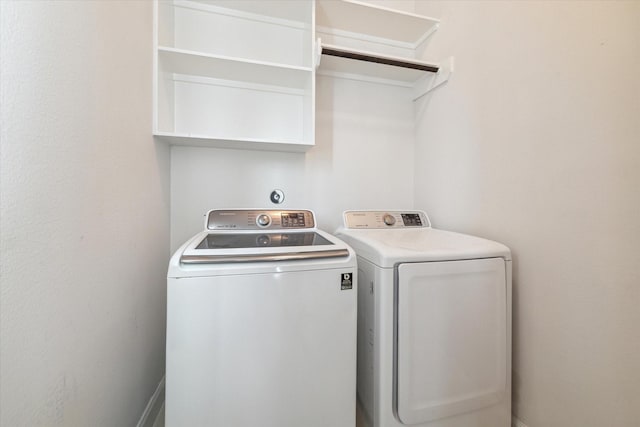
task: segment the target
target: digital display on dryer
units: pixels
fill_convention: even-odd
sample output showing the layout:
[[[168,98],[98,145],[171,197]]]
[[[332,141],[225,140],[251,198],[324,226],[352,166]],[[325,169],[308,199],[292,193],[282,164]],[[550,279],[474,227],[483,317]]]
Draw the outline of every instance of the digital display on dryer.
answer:
[[[423,225],[419,214],[415,213],[413,214],[401,214],[404,226],[421,226]]]

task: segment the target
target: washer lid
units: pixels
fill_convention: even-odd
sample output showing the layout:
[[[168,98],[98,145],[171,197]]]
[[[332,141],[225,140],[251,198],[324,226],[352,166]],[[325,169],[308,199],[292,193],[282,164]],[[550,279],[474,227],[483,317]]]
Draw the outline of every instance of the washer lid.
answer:
[[[222,250],[237,249],[248,249],[268,247],[270,248],[312,246],[319,246],[332,245],[334,244],[316,232],[287,232],[289,233],[277,232],[245,233],[218,233],[212,232],[207,234],[195,248],[195,250],[224,249]]]
[[[319,229],[312,232],[293,231],[288,233],[268,231],[261,233],[233,233],[225,232],[217,233],[203,232],[190,241],[184,249],[180,258],[180,264],[194,264],[249,263],[307,260],[348,257],[349,251],[346,245],[334,237],[323,233]]]
[[[343,240],[355,250],[356,254],[383,268],[392,268],[396,263],[407,262],[442,261],[499,257],[506,259],[511,259],[510,250],[502,244],[489,240],[468,235],[425,227],[418,228],[360,229],[341,228],[336,232],[336,236]]]

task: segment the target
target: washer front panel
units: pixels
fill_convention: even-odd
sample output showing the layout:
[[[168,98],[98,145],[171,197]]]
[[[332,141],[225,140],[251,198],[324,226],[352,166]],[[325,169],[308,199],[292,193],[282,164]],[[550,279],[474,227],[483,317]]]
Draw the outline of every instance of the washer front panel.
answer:
[[[348,274],[357,281],[354,259],[331,262],[322,270],[221,276],[169,278],[167,301],[167,353],[166,426],[183,426],[338,427],[352,427],[355,416],[357,286],[347,290],[341,287],[341,276]]]

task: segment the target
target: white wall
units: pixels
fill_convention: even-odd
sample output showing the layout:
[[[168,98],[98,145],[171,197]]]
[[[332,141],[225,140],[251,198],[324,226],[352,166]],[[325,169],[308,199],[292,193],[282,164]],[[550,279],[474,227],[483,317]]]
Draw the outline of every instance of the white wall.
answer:
[[[319,76],[317,82],[316,119],[316,145],[306,153],[286,153],[186,147],[173,147],[171,165],[171,247],[174,249],[203,228],[203,213],[213,208],[254,207],[310,208],[316,212],[320,227],[330,232],[341,225],[343,210],[385,207],[412,207],[413,191],[414,122],[411,95],[408,89],[324,76]],[[269,199],[270,192],[277,187],[285,192],[285,202],[281,205],[273,205]]]
[[[634,427],[640,418],[640,22],[640,2],[461,2],[417,2],[417,12],[442,18],[443,23],[429,49],[437,57],[456,56],[456,72],[450,81],[418,106],[415,206],[428,210],[435,225],[500,240],[512,248],[514,255],[514,412],[528,427]]]
[[[148,1],[46,2],[0,1],[1,59],[1,216],[0,395],[0,426],[134,426],[164,372],[164,334],[166,269],[169,252],[169,155],[167,147],[155,144],[150,134],[151,124],[152,9]]]

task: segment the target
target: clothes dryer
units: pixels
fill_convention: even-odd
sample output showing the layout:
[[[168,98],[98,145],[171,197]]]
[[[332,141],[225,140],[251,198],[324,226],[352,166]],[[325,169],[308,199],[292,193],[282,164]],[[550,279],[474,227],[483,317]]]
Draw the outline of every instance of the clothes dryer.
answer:
[[[511,419],[511,260],[509,248],[499,243],[466,235],[434,229],[423,211],[349,211],[344,214],[344,225],[335,233],[356,251],[358,262],[358,368],[357,381],[358,403],[364,414],[364,427],[509,427]]]
[[[344,242],[316,228],[314,213],[306,210],[241,210],[212,210],[206,216],[205,229],[183,245],[171,259],[168,271],[165,422],[168,427],[200,426],[223,427],[351,427],[355,426],[356,388],[356,269],[355,254]]]

